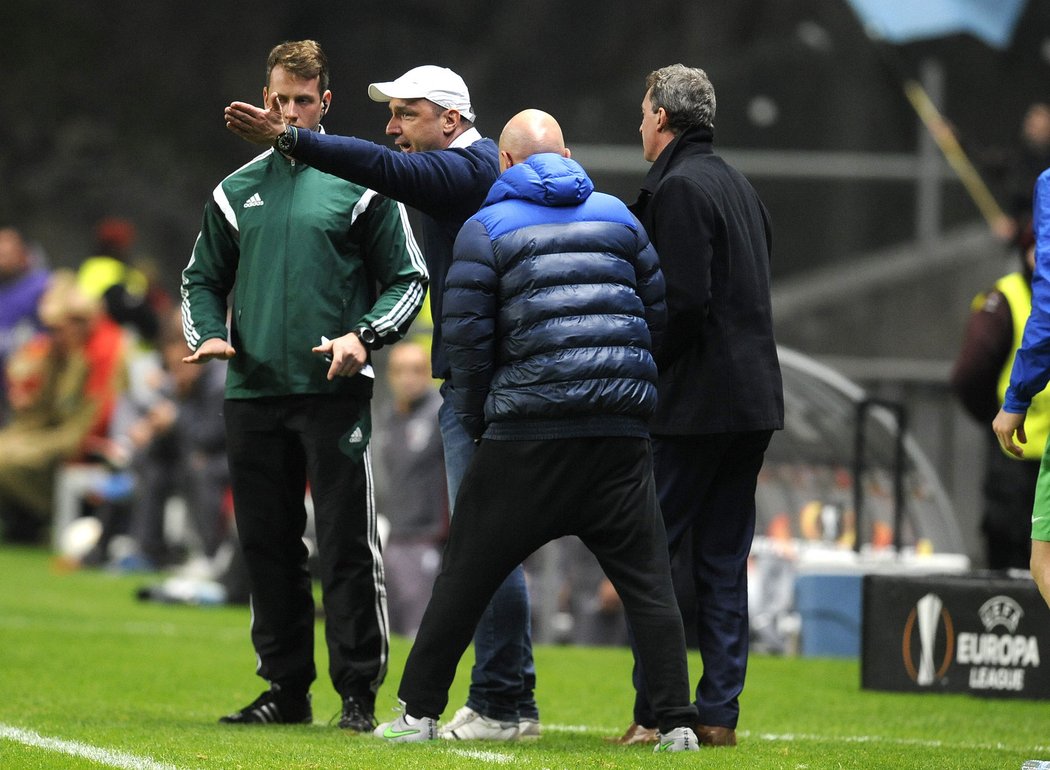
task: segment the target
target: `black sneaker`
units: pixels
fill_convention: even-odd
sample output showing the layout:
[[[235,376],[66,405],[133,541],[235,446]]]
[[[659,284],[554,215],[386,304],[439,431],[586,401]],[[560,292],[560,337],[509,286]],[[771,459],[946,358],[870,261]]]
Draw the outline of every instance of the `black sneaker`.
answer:
[[[313,722],[310,693],[297,694],[283,693],[278,685],[273,685],[270,690],[264,692],[249,705],[240,710],[220,718],[219,722],[225,724],[308,724]]]
[[[342,708],[342,714],[338,724],[339,728],[358,733],[371,733],[377,724],[374,715],[374,706],[362,698],[351,697],[344,698]]]

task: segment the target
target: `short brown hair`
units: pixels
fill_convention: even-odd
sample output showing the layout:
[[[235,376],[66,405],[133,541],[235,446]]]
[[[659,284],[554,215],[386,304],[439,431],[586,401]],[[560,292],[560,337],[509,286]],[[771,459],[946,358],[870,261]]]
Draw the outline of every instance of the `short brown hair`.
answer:
[[[269,87],[271,72],[278,65],[295,77],[306,80],[318,78],[319,93],[323,94],[329,87],[329,69],[327,59],[319,43],[313,40],[282,42],[273,48],[268,55],[266,69],[266,83]]]

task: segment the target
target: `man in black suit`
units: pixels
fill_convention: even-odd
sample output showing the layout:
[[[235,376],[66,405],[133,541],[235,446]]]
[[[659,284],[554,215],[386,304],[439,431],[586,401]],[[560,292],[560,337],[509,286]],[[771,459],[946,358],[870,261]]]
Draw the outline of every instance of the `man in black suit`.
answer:
[[[640,130],[645,160],[654,163],[633,208],[657,249],[667,285],[668,329],[656,359],[659,370],[657,411],[650,423],[657,487],[672,556],[687,536],[693,545],[692,573],[696,589],[698,639],[704,669],[695,694],[700,719],[696,732],[702,745],[733,746],[748,655],[747,561],[755,528],[755,488],[772,431],[783,427],[783,392],[771,316],[770,271],[771,231],[768,213],[749,182],[713,152],[714,90],[705,72],[677,64],[654,71],[647,77]],[[655,723],[636,656],[634,721],[619,743],[647,743],[655,740]]]

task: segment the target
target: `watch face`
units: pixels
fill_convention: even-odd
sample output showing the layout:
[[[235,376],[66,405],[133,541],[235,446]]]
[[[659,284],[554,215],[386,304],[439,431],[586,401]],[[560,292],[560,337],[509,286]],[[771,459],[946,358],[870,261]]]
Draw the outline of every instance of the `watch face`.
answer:
[[[277,148],[282,152],[286,152],[290,150],[292,146],[292,137],[290,132],[286,131],[277,137],[276,144]]]

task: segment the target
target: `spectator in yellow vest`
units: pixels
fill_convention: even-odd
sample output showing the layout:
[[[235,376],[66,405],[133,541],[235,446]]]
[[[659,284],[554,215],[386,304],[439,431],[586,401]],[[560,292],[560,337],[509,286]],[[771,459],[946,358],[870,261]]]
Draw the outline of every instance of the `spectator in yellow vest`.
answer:
[[[160,329],[158,311],[170,307],[171,302],[132,258],[132,250],[136,237],[136,229],[132,223],[123,219],[110,217],[101,220],[95,227],[96,252],[81,263],[77,273],[77,282],[80,289],[89,296],[102,301],[107,313],[115,322],[132,331],[145,343],[153,344]]]

